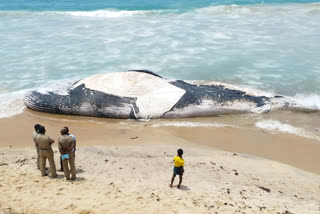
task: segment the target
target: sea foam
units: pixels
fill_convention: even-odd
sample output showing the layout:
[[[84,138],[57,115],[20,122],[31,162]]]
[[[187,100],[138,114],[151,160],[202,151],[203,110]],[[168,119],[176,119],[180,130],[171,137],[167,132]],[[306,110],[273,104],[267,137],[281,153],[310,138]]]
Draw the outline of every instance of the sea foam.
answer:
[[[65,14],[73,16],[82,17],[87,17],[106,18],[113,18],[128,17],[140,15],[150,15],[159,14],[176,12],[176,10],[134,10],[136,11],[123,10],[103,9],[105,10],[85,11],[71,11],[61,12],[57,12],[55,13],[64,15]]]
[[[314,94],[306,95],[302,94],[298,94],[293,97],[293,98],[300,106],[305,108],[307,109],[316,110],[320,110],[320,95]]]
[[[196,9],[195,11],[199,13],[214,14],[230,14],[245,15],[268,14],[318,14],[320,13],[320,9],[319,4],[315,3],[299,4],[295,4],[291,3],[293,4],[278,5],[280,4],[270,5],[239,5],[235,4],[227,5],[217,5],[209,6],[204,8]]]
[[[289,124],[283,123],[279,121],[275,120],[263,120],[255,123],[255,126],[258,128],[269,131],[272,133],[276,133],[278,132],[296,135],[299,136],[318,140],[320,138],[312,134],[301,128],[296,127]]]
[[[23,99],[24,95],[26,92],[26,90],[22,90],[20,91],[12,92],[0,94],[0,118],[10,117],[18,114],[22,113],[25,107],[25,105]]]

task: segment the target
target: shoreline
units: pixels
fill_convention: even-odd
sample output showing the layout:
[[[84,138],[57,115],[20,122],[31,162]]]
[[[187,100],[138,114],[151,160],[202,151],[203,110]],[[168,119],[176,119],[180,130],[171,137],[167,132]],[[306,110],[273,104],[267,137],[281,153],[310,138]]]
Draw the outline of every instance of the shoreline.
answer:
[[[248,128],[214,127],[149,127],[148,123],[135,121],[112,119],[59,115],[36,112],[28,109],[22,113],[8,118],[0,118],[0,125],[1,130],[0,141],[0,147],[33,147],[31,135],[34,124],[39,123],[46,127],[48,135],[57,141],[60,129],[64,126],[68,126],[71,133],[77,137],[78,146],[161,146],[174,145],[182,147],[189,146],[196,148],[200,148],[247,154],[272,160],[287,164],[313,173],[320,174],[320,157],[317,152],[320,151],[320,142],[312,139],[282,133],[276,134],[271,134],[258,129]],[[57,146],[56,141],[53,146]]]
[[[0,119],[1,136],[0,141],[0,213],[50,214],[55,213],[70,214],[123,213],[188,213],[244,213],[248,214],[263,213],[296,213],[315,214],[319,211],[320,191],[320,177],[317,153],[320,144],[315,140],[284,134],[270,134],[257,129],[221,127],[150,127],[147,122],[129,121],[55,115],[27,111],[10,118]],[[75,162],[77,170],[77,178],[73,181],[66,181],[62,172],[57,172],[58,178],[42,177],[36,167],[36,153],[31,136],[35,122],[46,126],[48,135],[56,140],[62,127],[69,126],[70,132],[77,137],[77,148]],[[173,159],[178,148],[184,148],[185,171],[181,188],[177,188],[178,178],[176,177],[173,188],[169,187],[173,166]],[[60,168],[58,147],[55,141],[53,147],[56,169]],[[289,147],[291,152],[285,152]],[[302,157],[294,159],[297,155]]]

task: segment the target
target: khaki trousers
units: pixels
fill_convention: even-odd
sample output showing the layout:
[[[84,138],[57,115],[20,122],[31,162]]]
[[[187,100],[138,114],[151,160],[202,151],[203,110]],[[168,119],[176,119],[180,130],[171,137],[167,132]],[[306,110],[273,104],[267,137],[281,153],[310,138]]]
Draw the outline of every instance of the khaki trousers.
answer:
[[[74,153],[71,149],[68,153],[69,155],[69,159],[66,159],[62,160],[64,174],[66,179],[69,180],[70,178],[70,171],[71,173],[71,178],[73,181],[76,177],[76,173],[75,158]]]
[[[46,159],[48,159],[49,164],[50,168],[50,172],[52,177],[56,177],[57,176],[56,172],[56,168],[54,160],[54,155],[52,150],[41,150],[40,148],[40,165],[41,175],[44,176],[46,175],[45,169],[46,165]]]
[[[37,163],[36,161],[37,165],[37,169],[41,170],[40,169],[40,161],[39,148],[40,147],[36,146],[37,156]]]

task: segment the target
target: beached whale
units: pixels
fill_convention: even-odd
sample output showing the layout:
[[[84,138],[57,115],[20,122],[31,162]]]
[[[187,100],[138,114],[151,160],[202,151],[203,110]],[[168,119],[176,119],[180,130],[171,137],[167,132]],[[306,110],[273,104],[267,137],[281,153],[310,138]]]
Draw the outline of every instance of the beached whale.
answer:
[[[221,114],[253,112],[259,113],[269,111],[275,108],[293,108],[297,105],[281,96],[276,96],[266,93],[243,89],[238,87],[216,82],[171,80],[166,79],[152,72],[143,70],[133,70],[131,71],[94,75],[71,84],[65,91],[49,90],[36,90],[27,92],[24,99],[26,106],[34,110],[51,113],[90,116],[112,118],[127,118],[142,119],[157,118],[190,117],[217,115]]]

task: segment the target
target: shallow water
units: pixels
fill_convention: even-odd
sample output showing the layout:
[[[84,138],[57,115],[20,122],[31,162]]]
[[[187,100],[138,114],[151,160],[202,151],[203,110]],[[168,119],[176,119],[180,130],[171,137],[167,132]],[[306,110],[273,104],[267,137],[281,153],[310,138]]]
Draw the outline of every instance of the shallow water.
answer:
[[[315,1],[211,1],[168,0],[164,1],[129,0],[123,1],[38,1],[15,1],[0,2],[0,83],[0,118],[20,113],[24,107],[22,99],[25,92],[30,89],[53,87],[97,73],[103,73],[125,71],[129,69],[149,69],[167,78],[182,79],[198,79],[220,81],[293,97],[302,104],[314,109],[320,109],[320,61],[320,4]]]

